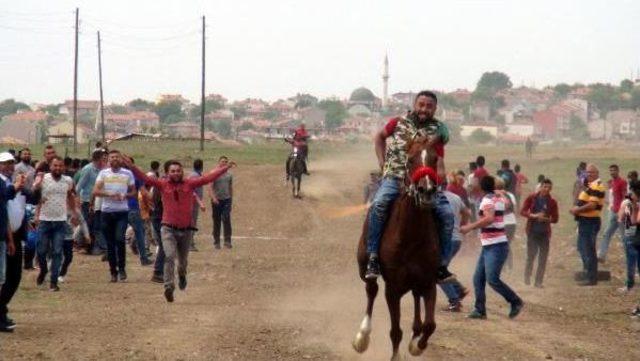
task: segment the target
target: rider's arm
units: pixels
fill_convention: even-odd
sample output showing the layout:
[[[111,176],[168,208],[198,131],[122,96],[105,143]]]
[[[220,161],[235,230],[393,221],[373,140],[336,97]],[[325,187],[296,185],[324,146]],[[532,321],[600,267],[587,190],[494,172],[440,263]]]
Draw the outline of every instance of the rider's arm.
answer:
[[[386,145],[386,140],[389,136],[385,128],[383,128],[375,135],[374,140],[375,150],[379,165],[380,169],[383,169],[385,161]]]

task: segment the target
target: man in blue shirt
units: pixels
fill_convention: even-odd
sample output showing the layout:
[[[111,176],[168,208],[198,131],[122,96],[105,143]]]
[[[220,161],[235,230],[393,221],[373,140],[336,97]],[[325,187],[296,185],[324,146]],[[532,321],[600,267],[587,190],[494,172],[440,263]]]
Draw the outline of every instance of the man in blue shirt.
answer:
[[[150,265],[153,263],[149,258],[147,253],[145,236],[144,223],[141,216],[138,195],[144,188],[144,183],[135,176],[135,184],[136,196],[128,198],[128,204],[129,208],[128,217],[128,223],[133,228],[135,240],[135,247],[133,242],[132,245],[132,249],[137,249],[140,259],[141,265],[145,266]]]
[[[82,202],[81,207],[81,212],[93,237],[93,244],[89,251],[92,254],[98,254],[103,253],[106,248],[106,243],[103,238],[100,230],[99,217],[94,214],[94,204],[93,189],[95,185],[97,177],[100,171],[107,164],[107,155],[101,148],[92,152],[92,162],[84,167],[82,169],[75,189]]]

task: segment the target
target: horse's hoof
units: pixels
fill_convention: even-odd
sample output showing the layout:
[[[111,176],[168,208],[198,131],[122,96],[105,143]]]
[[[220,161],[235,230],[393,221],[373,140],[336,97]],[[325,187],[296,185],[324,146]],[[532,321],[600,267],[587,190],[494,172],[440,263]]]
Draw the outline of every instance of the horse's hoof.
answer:
[[[419,356],[423,353],[425,349],[419,347],[419,342],[420,338],[421,337],[417,336],[410,341],[408,348],[410,354],[415,357]]]
[[[369,346],[370,338],[369,334],[359,331],[356,336],[352,344],[353,347],[356,352],[361,353],[365,352]]]
[[[405,357],[401,357],[399,353],[397,353],[392,356],[391,361],[400,361],[404,360],[406,361],[406,355]]]

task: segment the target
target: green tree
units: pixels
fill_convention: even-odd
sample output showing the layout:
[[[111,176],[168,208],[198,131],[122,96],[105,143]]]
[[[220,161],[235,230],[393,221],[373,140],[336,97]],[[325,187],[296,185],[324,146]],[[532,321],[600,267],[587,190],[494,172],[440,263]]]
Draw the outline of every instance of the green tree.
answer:
[[[573,140],[582,140],[589,139],[589,134],[587,126],[581,118],[576,115],[572,115],[569,121],[569,137]]]
[[[601,117],[605,117],[608,112],[619,108],[621,104],[621,98],[616,88],[608,84],[597,83],[590,85],[590,90],[587,99],[591,104],[595,105],[600,112]]]
[[[247,110],[245,107],[239,106],[234,106],[229,109],[234,113],[234,115],[235,119],[239,119],[244,118],[247,114]]]
[[[0,103],[0,118],[1,118],[7,115],[14,114],[20,110],[31,110],[27,104],[21,102],[17,102],[13,99],[6,99]]]
[[[468,140],[473,143],[478,144],[485,144],[490,142],[494,140],[495,139],[493,135],[487,131],[484,130],[480,128],[476,128],[470,135]]]
[[[127,103],[127,107],[128,106],[132,108],[136,111],[145,111],[152,110],[154,106],[154,103],[140,98],[137,98]]]
[[[213,122],[213,129],[216,133],[225,138],[227,138],[231,136],[232,130],[231,122],[227,120],[221,120]]]
[[[629,102],[629,106],[634,109],[640,109],[640,88],[636,88],[632,90],[631,95]]]
[[[625,79],[621,81],[620,86],[620,90],[623,92],[629,93],[630,92],[634,89],[634,84],[631,80],[627,79]]]
[[[491,72],[485,72],[481,77],[476,86],[476,90],[481,89],[487,89],[494,94],[500,90],[507,89],[512,87],[512,83],[508,75],[504,73],[497,71]]]
[[[55,116],[59,115],[59,110],[60,104],[52,104],[45,106],[43,109],[46,113],[50,115]]]
[[[211,113],[223,108],[224,106],[222,102],[211,99],[206,99],[205,102],[205,114]],[[189,111],[189,116],[192,118],[200,118],[201,114],[201,107],[202,106],[198,105],[194,107]]]
[[[239,126],[238,130],[242,131],[243,130],[251,130],[255,129],[255,127],[251,122],[247,121],[246,121]]]
[[[319,99],[309,94],[303,93],[299,93],[295,96],[288,99],[295,102],[295,104],[294,108],[296,109],[300,109],[313,106],[317,104]]]
[[[341,101],[335,100],[326,99],[318,103],[318,107],[326,112],[325,119],[325,127],[331,130],[335,129],[339,127],[344,123],[344,119],[349,115],[344,105]]]
[[[160,102],[154,106],[153,111],[159,116],[161,123],[174,123],[182,120],[186,117],[182,110],[182,105],[180,101],[169,101],[167,102]]]
[[[562,99],[566,98],[569,93],[571,92],[572,88],[569,84],[563,83],[562,83],[555,85],[553,88],[555,95],[558,99]]]
[[[128,113],[128,109],[125,106],[117,104],[112,104],[107,107],[108,110],[116,114],[126,114]]]

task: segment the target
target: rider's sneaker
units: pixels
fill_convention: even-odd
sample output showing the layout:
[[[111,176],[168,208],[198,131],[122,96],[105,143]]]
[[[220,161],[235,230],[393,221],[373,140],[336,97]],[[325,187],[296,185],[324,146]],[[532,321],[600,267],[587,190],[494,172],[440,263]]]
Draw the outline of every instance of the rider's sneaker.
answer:
[[[379,264],[378,259],[377,257],[370,257],[368,262],[366,271],[365,275],[365,279],[373,280],[374,279],[378,278],[380,275],[380,268]]]
[[[456,276],[450,272],[448,270],[446,266],[442,266],[438,268],[437,275],[437,283],[440,284],[450,283],[456,280]]]

